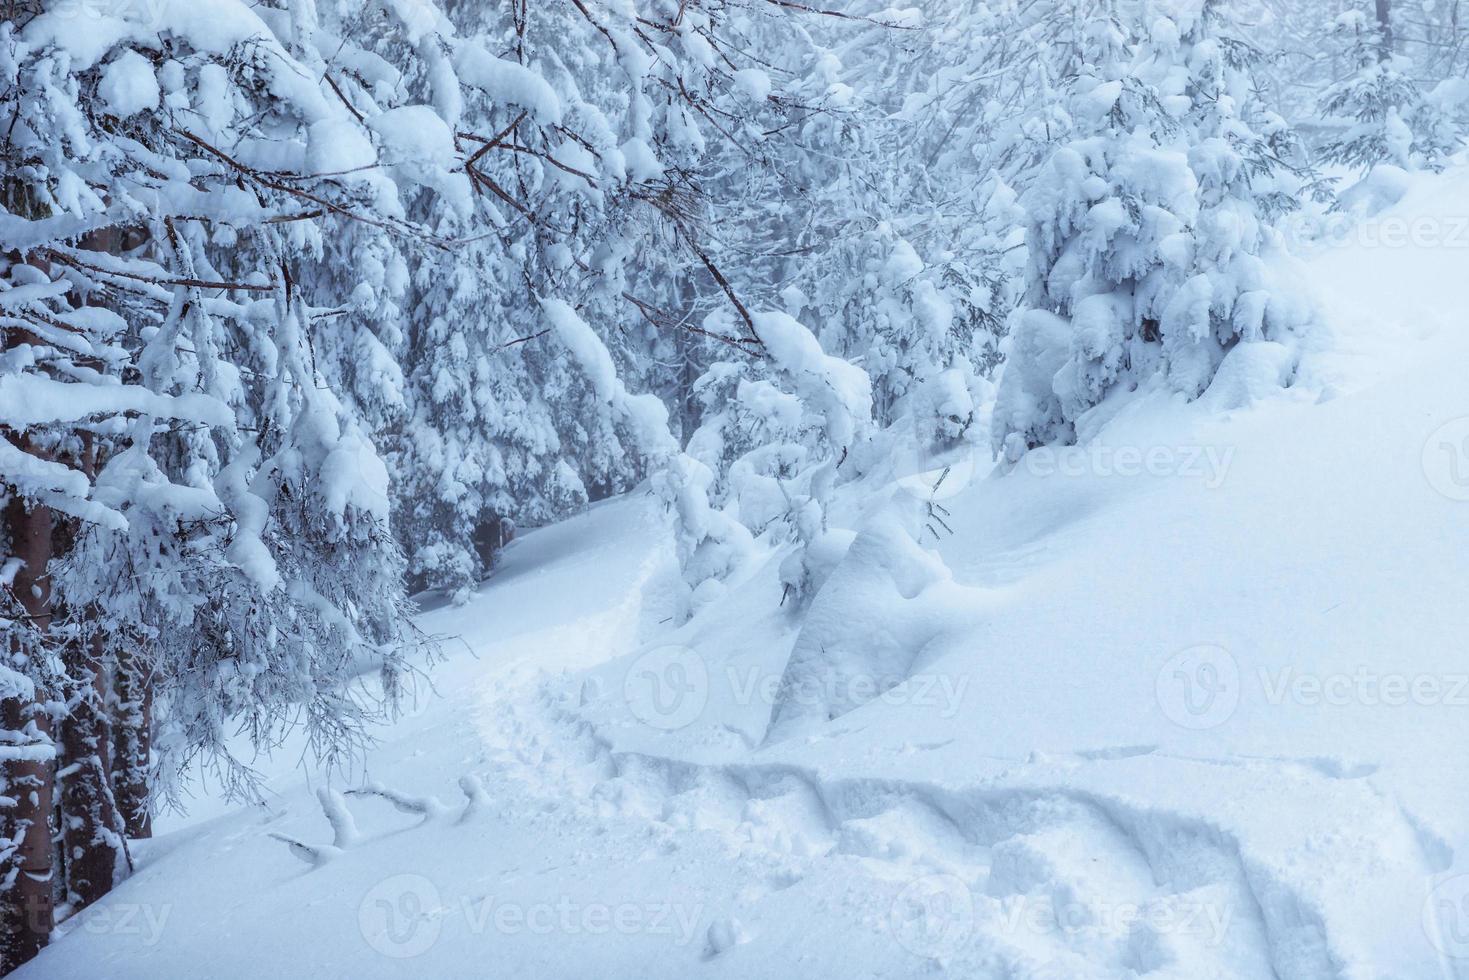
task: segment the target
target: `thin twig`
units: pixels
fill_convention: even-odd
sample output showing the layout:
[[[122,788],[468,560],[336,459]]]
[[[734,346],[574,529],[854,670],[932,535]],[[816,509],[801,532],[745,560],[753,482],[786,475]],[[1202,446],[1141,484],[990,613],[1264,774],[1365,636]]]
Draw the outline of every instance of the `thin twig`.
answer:
[[[204,289],[217,289],[259,292],[271,292],[276,288],[275,284],[259,285],[231,282],[202,280],[191,278],[161,278],[107,268],[82,261],[71,254],[48,248],[41,250],[47,257],[64,264],[95,273],[124,278],[160,286],[189,287]]]
[[[360,123],[365,123],[365,118],[347,98],[329,72],[323,76],[333,91],[357,120]]]
[[[738,297],[730,284],[713,262],[707,255],[682,228],[676,228],[677,233],[700,260],[737,310],[752,334],[759,338],[753,320],[748,310]]]
[[[394,233],[413,235],[439,248],[447,250],[450,244],[419,229],[406,228],[395,224],[359,214],[328,199],[274,180],[259,171],[240,162],[188,130],[176,128],[175,132],[235,169],[242,175],[265,187],[310,201],[335,214],[356,221]]]

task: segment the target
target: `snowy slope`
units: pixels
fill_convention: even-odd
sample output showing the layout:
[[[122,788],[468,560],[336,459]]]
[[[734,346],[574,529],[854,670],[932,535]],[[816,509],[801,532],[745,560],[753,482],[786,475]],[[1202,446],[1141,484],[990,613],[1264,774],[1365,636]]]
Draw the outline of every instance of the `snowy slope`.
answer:
[[[439,692],[384,737],[365,775],[405,799],[318,797],[282,756],[268,805],[195,820],[141,848],[139,871],[18,977],[475,976],[839,976],[1408,978],[1469,975],[1469,668],[1462,584],[1469,581],[1469,239],[1444,232],[1412,246],[1360,235],[1312,255],[1308,267],[1331,329],[1283,395],[1237,410],[1250,365],[1193,406],[1147,391],[1125,401],[1089,447],[1028,457],[1007,473],[961,465],[939,490],[950,529],[911,544],[928,493],[913,481],[852,487],[840,509],[857,535],[806,612],[783,608],[775,553],[679,629],[669,534],[650,496],[635,495],[520,540],[496,580],[469,606],[425,613],[426,628],[465,639],[433,677]],[[1469,213],[1469,172],[1422,179],[1378,221]],[[309,865],[273,834],[310,845]]]

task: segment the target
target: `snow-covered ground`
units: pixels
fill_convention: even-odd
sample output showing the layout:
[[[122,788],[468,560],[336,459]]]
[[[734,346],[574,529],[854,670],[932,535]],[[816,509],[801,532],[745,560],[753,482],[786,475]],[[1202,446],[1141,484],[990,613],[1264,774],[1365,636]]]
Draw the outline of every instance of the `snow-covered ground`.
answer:
[[[521,538],[490,585],[469,606],[426,612],[423,626],[455,639],[427,697],[371,753],[365,775],[307,782],[286,752],[268,764],[274,793],[264,806],[229,809],[206,803],[137,851],[140,869],[17,977],[917,977],[1469,977],[1469,442],[1469,171],[1418,179],[1402,202],[1306,261],[1329,329],[1286,392],[1241,409],[1262,365],[1239,364],[1195,405],[1144,392],[1126,400],[1087,447],[1031,455],[1007,473],[960,459],[934,494],[920,478],[851,486],[835,512],[856,533],[808,610],[783,607],[775,552],[681,625],[670,532],[652,497],[638,494]],[[935,495],[947,530],[924,516]],[[383,795],[332,795],[369,784]]]

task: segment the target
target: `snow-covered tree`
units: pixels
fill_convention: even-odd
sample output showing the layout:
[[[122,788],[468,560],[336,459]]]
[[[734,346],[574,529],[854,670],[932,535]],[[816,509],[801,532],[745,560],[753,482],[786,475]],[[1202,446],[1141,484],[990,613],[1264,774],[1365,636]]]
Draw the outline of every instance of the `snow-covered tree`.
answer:
[[[1033,445],[1075,439],[1082,418],[1116,391],[1135,389],[1156,377],[1189,399],[1203,393],[1232,349],[1261,341],[1289,342],[1311,322],[1310,307],[1277,266],[1284,260],[1272,222],[1310,186],[1311,176],[1294,159],[1290,132],[1254,96],[1248,46],[1231,34],[1216,4],[1151,19],[1145,35],[1134,37],[1119,20],[1093,18],[1084,28],[1081,65],[1065,86],[1069,132],[1024,194],[1030,267],[1026,300],[1017,319],[994,416],[996,445],[1013,459]],[[1285,347],[1269,346],[1255,352],[1275,358],[1278,381],[1289,378],[1290,356]]]
[[[69,898],[81,905],[107,889],[126,862],[119,817],[107,779],[109,684],[122,693],[119,775],[131,828],[147,827],[139,786],[166,795],[173,775],[199,755],[216,765],[230,788],[247,788],[251,772],[225,744],[236,723],[266,746],[300,718],[325,759],[357,745],[377,706],[353,696],[346,682],[366,670],[378,671],[390,698],[399,686],[405,636],[402,559],[388,527],[388,482],[367,427],[366,383],[349,383],[372,366],[362,344],[330,335],[317,347],[317,325],[370,302],[343,284],[372,266],[366,255],[328,281],[305,282],[323,256],[323,233],[337,220],[401,238],[433,237],[407,220],[399,188],[469,198],[447,125],[419,105],[353,106],[324,65],[331,59],[388,71],[306,7],[278,10],[221,0],[186,4],[126,8],[77,28],[75,9],[56,9],[0,29],[0,102],[14,122],[0,145],[5,174],[0,301],[0,425],[9,621],[30,624],[12,645],[6,683],[7,781],[37,789],[7,797],[5,893],[9,963],[31,956],[50,932],[49,832],[54,729],[60,724]],[[325,309],[312,303],[320,289],[346,292]],[[344,402],[327,383],[348,384]],[[363,275],[368,291],[384,278]]]
[[[1366,171],[1384,162],[1405,170],[1442,168],[1445,161],[1463,142],[1452,112],[1439,98],[1426,96],[1413,76],[1409,59],[1395,52],[1389,2],[1379,0],[1375,19],[1362,10],[1349,10],[1335,19],[1332,31],[1354,68],[1349,76],[1327,89],[1320,102],[1320,115],[1329,120],[1341,120],[1345,126],[1320,149],[1323,159]]]
[[[693,383],[716,360],[758,360],[763,354],[745,296],[760,291],[759,276],[732,273],[755,223],[753,207],[726,221],[724,189],[739,180],[757,183],[778,165],[762,144],[790,107],[751,52],[771,37],[792,37],[799,12],[766,3],[656,3],[635,11],[618,3],[454,5],[459,38],[449,43],[460,84],[458,128],[476,198],[473,215],[452,214],[441,202],[427,202],[420,219],[466,244],[451,251],[420,250],[415,259],[404,360],[410,393],[410,415],[394,439],[398,524],[417,585],[443,588],[462,599],[485,572],[510,527],[544,522],[653,475],[672,505],[703,479],[691,462],[670,457],[663,435],[686,439],[698,423]],[[595,336],[625,390],[656,395],[672,408],[664,433],[653,437],[639,419],[608,409],[607,386],[587,374],[588,363],[546,317],[554,303],[566,303]],[[735,311],[725,325],[710,329],[704,319],[716,308]],[[420,84],[437,83],[424,65]]]

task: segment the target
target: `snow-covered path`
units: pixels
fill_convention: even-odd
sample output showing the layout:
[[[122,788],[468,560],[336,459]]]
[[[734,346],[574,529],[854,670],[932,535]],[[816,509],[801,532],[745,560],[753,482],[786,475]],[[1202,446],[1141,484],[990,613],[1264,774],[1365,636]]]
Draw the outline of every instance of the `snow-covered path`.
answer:
[[[17,977],[812,976],[1409,978],[1469,975],[1469,762],[1469,669],[1461,586],[1469,577],[1469,286],[1463,250],[1355,245],[1324,252],[1309,266],[1337,336],[1306,364],[1295,392],[1243,412],[1140,397],[1086,449],[953,487],[950,526],[931,553],[910,546],[895,523],[912,503],[890,488],[850,501],[856,539],[812,607],[799,619],[781,605],[775,554],[676,631],[671,544],[652,498],[636,495],[522,539],[490,586],[468,606],[427,612],[427,629],[464,638],[433,677],[437,689],[370,754],[368,773],[407,808],[370,795],[320,800],[283,759],[269,804],[181,826],[143,849],[140,871]],[[1469,198],[1462,171],[1408,197],[1395,214]],[[1126,452],[1165,447],[1159,466],[1128,470]],[[305,865],[277,836],[316,848],[317,865]]]
[[[1146,848],[1103,802],[1043,784],[958,790],[883,778],[835,780],[786,764],[691,765],[643,755],[614,753],[555,691],[568,688],[532,663],[584,665],[601,651],[627,650],[658,608],[659,534],[645,504],[634,500],[535,536],[515,552],[500,583],[471,608],[489,635],[506,634],[440,671],[440,699],[375,751],[370,775],[399,794],[450,801],[426,814],[398,812],[381,799],[350,797],[356,832],[337,855],[308,870],[273,835],[328,845],[333,829],[307,788],[289,789],[267,809],[223,817],[154,842],[142,870],[22,975],[45,976],[261,975],[390,976],[406,971],[437,976],[478,976],[487,967],[535,976],[580,976],[591,962],[600,974],[769,975],[798,954],[834,975],[910,976],[925,963],[944,963],[957,975],[1066,975],[1108,963],[1143,970],[1168,963],[1150,928],[1130,924],[1137,913],[1199,950],[1181,976],[1209,961],[1222,976],[1265,971],[1258,923],[1230,921],[1247,894],[1223,843],[1190,838],[1174,848],[1192,867],[1189,885],[1174,868],[1161,888]],[[466,814],[457,784],[468,774],[480,781],[485,801]],[[607,588],[565,588],[595,567]],[[427,626],[457,614],[448,610],[427,617]],[[562,546],[597,541],[591,552]],[[1057,886],[1068,900],[1053,906]]]

